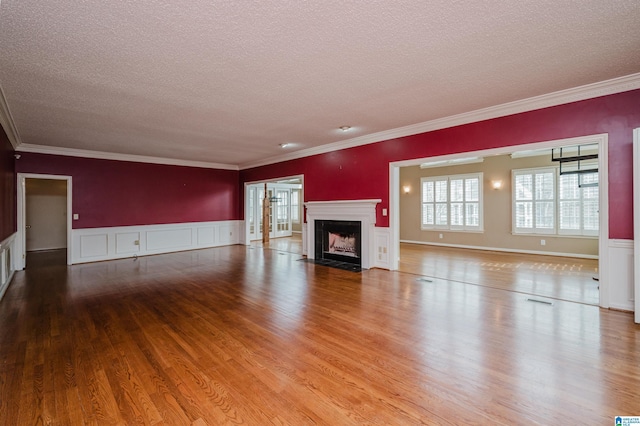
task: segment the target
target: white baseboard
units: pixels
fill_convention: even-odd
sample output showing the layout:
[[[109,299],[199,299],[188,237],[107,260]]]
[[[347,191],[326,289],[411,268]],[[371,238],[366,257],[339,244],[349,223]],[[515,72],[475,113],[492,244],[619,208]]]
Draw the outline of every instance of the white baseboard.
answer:
[[[544,255],[566,257],[589,259],[598,259],[598,255],[593,255],[569,253],[542,251],[528,250],[505,248],[490,247],[453,244],[439,243],[408,240],[400,240],[401,243],[409,243],[413,244],[437,246],[444,247],[468,249],[490,251],[515,253],[524,254]]]
[[[75,264],[131,257],[207,248],[241,243],[241,221],[217,221],[215,222],[179,223],[173,224],[77,229],[72,230],[72,263]]]

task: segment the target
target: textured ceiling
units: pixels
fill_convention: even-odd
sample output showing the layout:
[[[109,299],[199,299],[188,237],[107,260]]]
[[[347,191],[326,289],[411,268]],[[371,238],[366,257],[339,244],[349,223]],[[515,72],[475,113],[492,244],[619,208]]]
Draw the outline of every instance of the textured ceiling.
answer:
[[[21,143],[237,165],[244,165],[283,153],[280,143],[293,143],[291,150],[300,150],[640,72],[640,7],[637,0],[529,1],[349,1],[340,0],[224,1],[199,0],[179,1],[142,1],[0,0],[0,84]],[[355,127],[346,134],[336,129],[344,124]]]

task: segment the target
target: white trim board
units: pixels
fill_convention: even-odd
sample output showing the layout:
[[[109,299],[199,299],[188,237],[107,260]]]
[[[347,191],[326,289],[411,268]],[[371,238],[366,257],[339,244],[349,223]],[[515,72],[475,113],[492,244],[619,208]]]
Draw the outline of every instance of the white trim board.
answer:
[[[4,92],[0,84],[0,126],[4,129],[7,136],[13,148],[15,149],[21,144],[21,140],[13,119],[12,115],[9,109]]]
[[[626,76],[564,90],[468,112],[402,127],[375,133],[337,142],[269,158],[254,162],[240,164],[238,169],[242,170],[334,151],[418,134],[457,126],[560,105],[633,90],[640,88],[640,72]],[[428,159],[436,162],[436,157]]]
[[[634,237],[634,246],[633,250],[634,264],[634,302],[635,314],[634,321],[640,324],[640,127],[633,130],[633,197]]]
[[[20,270],[24,269],[26,260],[26,216],[25,205],[26,201],[25,186],[25,179],[32,179],[67,180],[67,228],[66,232],[67,236],[67,264],[71,266],[71,260],[72,246],[73,242],[71,237],[72,231],[72,218],[73,214],[72,205],[72,176],[25,173],[17,173],[17,233],[15,255],[15,269]]]
[[[420,241],[406,240],[400,240],[401,243],[407,243],[411,244],[435,246],[443,247],[456,248],[477,250],[486,251],[491,251],[508,253],[529,254],[576,258],[587,259],[597,259],[600,257],[596,255],[569,253],[554,252],[530,250],[517,249],[490,247],[452,244]]]
[[[21,144],[16,149],[17,152],[24,152],[45,154],[87,158],[144,163],[182,166],[202,168],[230,170],[238,170],[238,166],[216,163],[212,163],[196,161],[174,159],[128,154],[122,154],[88,150],[57,147],[29,144]]]

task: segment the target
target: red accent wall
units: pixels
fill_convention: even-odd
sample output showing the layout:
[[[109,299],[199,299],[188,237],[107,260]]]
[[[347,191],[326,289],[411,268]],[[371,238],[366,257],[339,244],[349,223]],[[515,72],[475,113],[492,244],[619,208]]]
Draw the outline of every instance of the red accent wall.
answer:
[[[21,158],[16,163],[17,172],[72,176],[73,200],[73,213],[79,214],[79,220],[73,221],[73,229],[87,228],[229,220],[238,220],[239,178],[239,171],[118,161],[29,153],[21,153]]]
[[[390,162],[465,152],[604,133],[609,134],[609,227],[610,239],[633,239],[632,153],[633,129],[640,126],[640,89],[627,92],[449,128],[274,164],[240,171],[241,183],[270,179],[287,176],[303,174],[305,201],[316,201],[377,198],[383,199],[377,210],[377,226],[389,227],[388,217],[381,216],[382,208],[389,208],[389,166]],[[241,205],[241,216],[244,210]]]
[[[2,241],[16,232],[17,228],[16,217],[16,179],[14,150],[4,130],[0,126],[0,241]]]

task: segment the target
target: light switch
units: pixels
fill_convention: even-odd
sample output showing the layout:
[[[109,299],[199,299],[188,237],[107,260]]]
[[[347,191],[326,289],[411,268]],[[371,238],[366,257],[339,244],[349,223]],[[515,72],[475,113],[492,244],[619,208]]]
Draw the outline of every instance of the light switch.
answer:
[[[386,210],[388,209],[384,208],[382,210],[382,214],[383,216],[387,216],[388,211]]]
[[[79,218],[79,214],[73,214],[73,220],[78,220]]]

